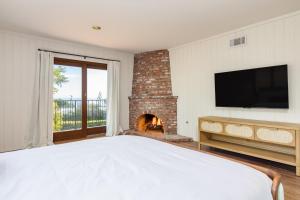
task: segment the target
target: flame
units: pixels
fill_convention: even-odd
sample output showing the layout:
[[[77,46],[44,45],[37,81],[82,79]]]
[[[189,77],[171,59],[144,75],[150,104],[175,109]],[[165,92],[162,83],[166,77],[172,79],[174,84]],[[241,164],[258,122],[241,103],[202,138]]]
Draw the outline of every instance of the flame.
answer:
[[[161,125],[161,121],[160,118],[154,117],[152,119],[152,125],[155,126],[160,126]]]
[[[152,125],[156,125],[157,123],[157,119],[158,118],[154,117],[152,119]]]
[[[161,121],[158,117],[157,124],[159,127],[161,125]]]

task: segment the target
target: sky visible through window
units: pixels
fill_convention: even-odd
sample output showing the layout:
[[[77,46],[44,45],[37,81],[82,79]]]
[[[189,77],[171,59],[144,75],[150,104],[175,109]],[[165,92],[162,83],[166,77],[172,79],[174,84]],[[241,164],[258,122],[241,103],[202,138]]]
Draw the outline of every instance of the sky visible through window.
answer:
[[[82,80],[81,76],[82,76],[81,68],[77,67],[63,66],[65,69],[64,75],[67,77],[68,81],[65,83],[63,83],[61,87],[58,87],[58,92],[54,94],[54,99],[81,99],[82,97]],[[107,71],[105,70],[89,69],[87,71],[87,96],[88,100],[96,100],[100,96],[104,99],[108,98],[107,97]],[[54,69],[55,68],[62,65],[54,65]]]

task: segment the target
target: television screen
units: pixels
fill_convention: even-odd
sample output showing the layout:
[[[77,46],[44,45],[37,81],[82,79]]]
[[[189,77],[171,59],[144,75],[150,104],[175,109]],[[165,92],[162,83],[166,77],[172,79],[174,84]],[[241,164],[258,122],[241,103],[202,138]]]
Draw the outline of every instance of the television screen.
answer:
[[[244,70],[228,72],[218,73],[215,74],[215,98],[217,107],[234,107],[257,108],[289,108],[288,89],[288,69],[287,65],[279,65],[281,66],[276,66]]]

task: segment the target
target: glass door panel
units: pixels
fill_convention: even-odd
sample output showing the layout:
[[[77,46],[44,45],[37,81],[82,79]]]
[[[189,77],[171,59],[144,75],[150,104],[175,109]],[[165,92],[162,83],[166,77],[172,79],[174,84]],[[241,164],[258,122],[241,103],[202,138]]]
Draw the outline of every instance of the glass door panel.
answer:
[[[107,66],[106,64],[59,58],[54,58],[53,75],[53,121],[54,142],[55,141],[84,138],[89,135],[98,134],[102,134],[106,132],[107,94]]]
[[[82,129],[82,68],[73,66],[59,65],[55,64],[53,68],[53,131],[58,132]]]
[[[89,128],[102,127],[106,126],[107,101],[107,70],[92,68],[87,68],[87,127]]]

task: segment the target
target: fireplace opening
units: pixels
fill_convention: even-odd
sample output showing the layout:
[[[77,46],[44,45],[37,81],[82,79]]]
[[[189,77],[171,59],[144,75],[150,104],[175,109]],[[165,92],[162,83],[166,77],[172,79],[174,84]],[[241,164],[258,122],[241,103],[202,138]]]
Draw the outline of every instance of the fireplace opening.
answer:
[[[164,131],[163,123],[162,122],[160,118],[152,114],[145,114],[141,116],[137,119],[137,131],[142,132],[140,133],[155,134],[159,134],[163,135]]]

